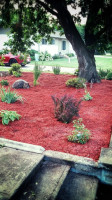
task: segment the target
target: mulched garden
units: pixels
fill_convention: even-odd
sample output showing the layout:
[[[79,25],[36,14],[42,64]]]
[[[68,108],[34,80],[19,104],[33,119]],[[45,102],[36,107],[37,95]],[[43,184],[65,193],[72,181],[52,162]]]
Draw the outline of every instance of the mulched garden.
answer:
[[[83,119],[83,122],[89,131],[90,129],[91,135],[90,140],[85,144],[72,143],[67,140],[67,136],[71,134],[74,129],[72,122],[66,124],[59,121],[54,117],[54,103],[51,97],[52,95],[56,95],[57,97],[61,97],[65,95],[69,95],[78,100],[85,94],[84,89],[77,89],[70,87],[68,87],[64,84],[67,80],[75,77],[72,75],[56,75],[48,73],[43,73],[39,78],[39,85],[33,87],[33,73],[29,72],[24,72],[21,78],[29,82],[31,88],[27,89],[16,89],[16,92],[20,95],[25,98],[23,103],[18,101],[14,103],[10,104],[5,103],[0,101],[0,110],[11,110],[15,111],[22,116],[20,120],[17,120],[8,124],[10,125],[3,125],[0,121],[0,137],[22,142],[43,146],[47,150],[51,150],[58,151],[91,158],[97,161],[100,155],[101,148],[103,147],[108,148],[110,140],[112,130],[112,81],[106,80],[102,80],[102,83],[98,84],[93,84],[92,89],[88,84],[87,88],[93,98],[91,101],[82,101],[80,107],[79,113],[79,117]],[[18,78],[11,76],[5,77],[0,77],[0,81],[3,79],[7,79],[10,86],[15,82]],[[9,86],[4,86],[7,88]]]

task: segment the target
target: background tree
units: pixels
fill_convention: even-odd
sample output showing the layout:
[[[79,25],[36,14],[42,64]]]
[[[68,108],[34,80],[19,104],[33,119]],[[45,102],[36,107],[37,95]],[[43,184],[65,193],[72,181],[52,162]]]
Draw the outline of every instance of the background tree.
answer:
[[[14,48],[20,50],[20,51],[25,50],[25,47],[30,46],[33,41],[38,41],[39,38],[45,36],[49,38],[51,32],[60,27],[56,26],[59,24],[63,29],[66,37],[72,45],[73,48],[76,53],[79,65],[79,76],[87,79],[88,83],[89,81],[96,82],[100,82],[100,79],[97,73],[94,55],[95,50],[98,45],[102,46],[104,44],[112,42],[112,23],[111,25],[112,17],[111,11],[112,9],[112,4],[111,0],[60,0],[28,0],[21,1],[13,0],[5,0],[0,2],[2,14],[1,19],[2,17],[2,24],[10,26],[13,40],[11,45],[16,44]],[[75,23],[80,22],[81,16],[87,18],[85,26],[85,31],[84,38],[82,39],[76,26]],[[73,15],[68,11],[68,6],[71,6],[75,10],[80,7],[79,13]],[[39,35],[36,35],[38,31]]]

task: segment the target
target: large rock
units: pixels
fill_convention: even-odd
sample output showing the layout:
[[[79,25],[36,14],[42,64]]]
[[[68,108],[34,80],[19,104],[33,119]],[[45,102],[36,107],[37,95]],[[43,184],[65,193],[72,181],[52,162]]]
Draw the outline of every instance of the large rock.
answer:
[[[5,71],[0,71],[0,77],[4,77],[9,76],[9,72]]]
[[[28,82],[22,79],[18,79],[20,80],[15,81],[12,86],[12,88],[18,89],[21,88],[27,89],[31,87],[30,86]]]

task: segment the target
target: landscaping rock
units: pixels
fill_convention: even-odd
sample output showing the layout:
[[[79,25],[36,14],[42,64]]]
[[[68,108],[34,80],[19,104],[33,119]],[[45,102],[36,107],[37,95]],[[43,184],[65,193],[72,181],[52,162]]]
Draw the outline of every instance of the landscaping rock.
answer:
[[[12,88],[18,89],[21,88],[26,89],[30,88],[30,86],[28,82],[22,79],[18,79],[20,80],[15,81],[12,86]]]
[[[0,77],[4,77],[9,76],[9,72],[5,71],[0,71]]]

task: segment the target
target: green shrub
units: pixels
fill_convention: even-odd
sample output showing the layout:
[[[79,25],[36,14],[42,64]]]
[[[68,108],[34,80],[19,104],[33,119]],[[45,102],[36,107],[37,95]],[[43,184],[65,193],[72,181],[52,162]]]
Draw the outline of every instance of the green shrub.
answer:
[[[35,60],[35,54],[38,54],[38,51],[34,50],[35,49],[31,49],[30,51],[29,49],[29,53],[32,61]]]
[[[17,93],[13,92],[10,91],[10,89],[9,87],[6,92],[6,89],[2,87],[1,90],[1,92],[0,97],[2,102],[5,102],[9,104],[12,103],[16,102],[18,100],[22,102],[23,102],[23,100],[22,96],[18,95]]]
[[[106,77],[107,80],[112,80],[112,72],[109,72]]]
[[[72,135],[68,136],[68,141],[76,143],[79,143],[84,144],[89,140],[90,136],[90,132],[86,127],[85,129],[85,125],[82,123],[82,119],[80,117],[78,120],[74,120],[73,123],[74,123],[73,127],[75,127],[75,130],[72,131]]]
[[[8,86],[9,84],[10,83],[6,80],[1,80],[0,83],[3,87],[3,85]]]
[[[11,66],[11,68],[9,70],[9,74],[13,75],[14,71],[15,72],[21,73],[21,65],[17,63],[13,63]]]
[[[39,66],[37,62],[35,62],[34,73],[34,79],[33,83],[35,87],[37,85],[37,81],[42,72],[42,68]]]
[[[63,56],[59,54],[55,54],[52,58],[55,60],[55,59],[59,59],[64,57]]]
[[[79,74],[79,69],[76,69],[74,73],[75,76],[78,76]]]
[[[39,57],[39,61],[48,61],[52,60],[52,56],[46,51],[47,52],[40,52]]]
[[[58,66],[54,66],[56,67],[52,67],[54,74],[59,75],[60,74],[61,68]]]
[[[17,119],[18,121],[20,118],[22,116],[16,113],[18,112],[14,111],[13,111],[4,110],[0,111],[0,116],[2,119],[2,124],[4,125],[8,125],[10,121],[13,121]]]
[[[101,79],[105,79],[107,75],[107,74],[111,71],[107,69],[106,71],[100,68],[98,73]]]
[[[1,56],[0,62],[0,66],[4,66],[4,61],[5,57],[3,56]]]
[[[59,98],[52,96],[51,96],[54,102],[55,108],[55,117],[60,121],[65,122],[63,123],[68,123],[72,120],[73,116],[78,116],[79,108],[79,103],[80,105],[81,101],[82,100],[78,101],[75,99],[73,99],[73,98],[66,95],[64,95],[64,96],[59,99]]]
[[[21,77],[21,72],[14,71],[12,72],[15,77]]]
[[[74,54],[72,53],[67,53],[69,54],[65,54],[70,57],[74,57]]]
[[[69,86],[77,88],[84,88],[86,83],[86,79],[82,78],[78,78],[80,77],[76,78],[73,78],[66,81],[66,85]]]

